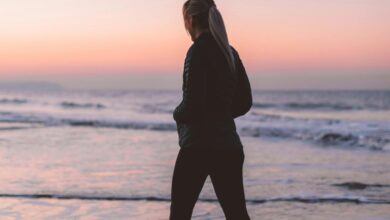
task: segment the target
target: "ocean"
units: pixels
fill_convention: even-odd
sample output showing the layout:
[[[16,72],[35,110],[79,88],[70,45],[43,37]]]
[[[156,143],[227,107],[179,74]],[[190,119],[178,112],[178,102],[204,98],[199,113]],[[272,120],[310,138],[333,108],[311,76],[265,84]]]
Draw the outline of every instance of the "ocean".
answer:
[[[181,102],[182,94],[180,90],[125,90],[9,89],[0,89],[0,219],[168,219],[169,212],[171,179],[175,162],[179,148],[175,122],[172,117],[173,109]],[[252,220],[263,219],[292,220],[296,219],[381,220],[390,219],[390,91],[269,91],[253,90],[253,106],[247,114],[235,119],[237,130],[244,146],[244,181],[248,210]],[[225,219],[211,183],[208,177],[194,209],[193,219]]]

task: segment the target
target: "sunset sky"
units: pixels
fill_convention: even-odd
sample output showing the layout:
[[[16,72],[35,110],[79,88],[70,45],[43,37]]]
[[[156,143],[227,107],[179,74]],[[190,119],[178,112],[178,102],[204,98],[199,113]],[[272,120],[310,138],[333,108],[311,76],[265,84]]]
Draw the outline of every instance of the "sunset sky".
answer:
[[[70,88],[174,88],[180,88],[183,63],[186,51],[192,42],[185,31],[182,19],[181,8],[184,1],[174,0],[154,0],[148,1],[118,0],[3,0],[0,3],[0,80],[4,82],[18,80],[55,82]],[[390,88],[390,0],[332,0],[324,1],[302,0],[215,0],[217,5],[224,17],[231,43],[239,52],[255,89],[304,88],[350,88],[354,89],[367,88]]]

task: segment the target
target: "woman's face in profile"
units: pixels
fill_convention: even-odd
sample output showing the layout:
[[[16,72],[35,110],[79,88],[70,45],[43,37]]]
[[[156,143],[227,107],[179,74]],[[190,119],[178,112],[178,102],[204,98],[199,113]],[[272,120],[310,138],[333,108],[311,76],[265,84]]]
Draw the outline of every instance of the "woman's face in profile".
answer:
[[[186,31],[190,34],[192,40],[194,40],[194,36],[192,24],[192,17],[190,16],[187,17],[187,19],[185,15],[184,18],[184,23]]]

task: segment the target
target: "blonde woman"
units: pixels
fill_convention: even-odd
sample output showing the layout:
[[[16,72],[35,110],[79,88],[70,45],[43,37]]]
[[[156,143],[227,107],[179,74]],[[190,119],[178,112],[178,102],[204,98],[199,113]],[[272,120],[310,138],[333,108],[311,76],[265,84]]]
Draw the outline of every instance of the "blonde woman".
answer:
[[[176,161],[173,173],[171,193],[170,220],[187,220],[191,219],[194,206],[202,189],[207,177],[209,174],[217,196],[227,220],[250,220],[247,212],[243,181],[243,165],[245,156],[240,138],[237,133],[234,119],[247,113],[252,105],[252,96],[250,84],[244,67],[238,53],[229,43],[223,19],[213,0],[187,0],[183,6],[183,14],[185,27],[192,39],[193,43],[189,49],[184,64],[183,83],[182,87],[183,99],[173,112],[173,117],[176,122],[178,132],[180,149]]]

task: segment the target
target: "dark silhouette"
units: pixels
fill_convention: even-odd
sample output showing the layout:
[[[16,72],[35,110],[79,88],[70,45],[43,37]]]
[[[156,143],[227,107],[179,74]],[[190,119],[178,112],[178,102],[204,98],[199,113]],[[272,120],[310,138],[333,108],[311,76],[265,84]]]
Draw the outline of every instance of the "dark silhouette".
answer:
[[[183,7],[185,26],[194,42],[188,50],[184,65],[182,90],[183,94],[183,99],[173,112],[173,117],[176,122],[180,148],[173,173],[171,195],[170,220],[191,220],[193,209],[206,179],[209,174],[217,196],[227,220],[249,220],[250,218],[247,212],[243,182],[243,165],[245,156],[240,138],[236,131],[234,119],[247,113],[252,105],[252,96],[250,83],[244,67],[238,53],[228,42],[226,31],[220,14],[212,0],[187,0]]]

